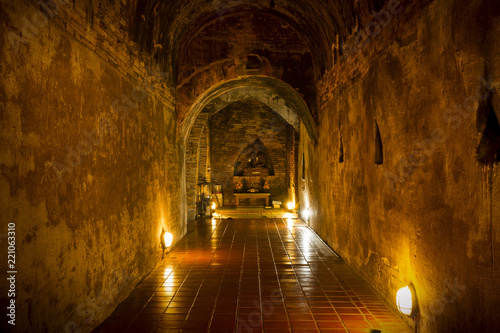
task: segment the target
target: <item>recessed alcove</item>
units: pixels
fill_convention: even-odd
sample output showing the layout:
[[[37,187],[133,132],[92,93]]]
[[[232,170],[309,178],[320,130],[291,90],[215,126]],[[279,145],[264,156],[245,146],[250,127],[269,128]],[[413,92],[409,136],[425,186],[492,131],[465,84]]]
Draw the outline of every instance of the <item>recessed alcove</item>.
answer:
[[[339,141],[339,163],[343,163],[344,161],[344,148],[342,136],[340,134]]]
[[[487,98],[479,103],[477,113],[477,118],[476,123],[478,131],[480,134],[480,141],[477,148],[477,161],[486,163],[500,160],[500,125],[492,103],[493,96],[493,92],[490,92]]]
[[[296,168],[291,165],[296,163],[296,158],[287,158],[287,153],[294,157],[298,140],[293,140],[290,135],[299,136],[295,130],[286,130],[291,126],[279,115],[267,106],[256,100],[246,99],[230,104],[211,116],[212,130],[210,151],[212,182],[222,185],[224,205],[232,205],[236,203],[234,193],[270,193],[270,200],[285,202],[289,196],[290,188],[290,178],[296,179]],[[240,205],[262,205],[262,199],[242,199]]]
[[[235,162],[233,182],[234,184],[234,193],[270,193],[271,184],[276,184],[274,178],[275,176],[273,166],[269,155],[265,146],[258,137],[254,142],[248,145],[240,154]]]
[[[262,63],[260,59],[257,55],[248,55],[247,57],[246,70],[258,70],[262,69]]]
[[[269,176],[274,176],[274,172],[272,164],[269,155],[265,146],[258,137],[254,142],[250,144],[241,152],[236,161],[234,168],[234,176],[250,176],[254,175]]]
[[[379,127],[377,122],[375,121],[374,125],[375,137],[375,165],[379,165],[383,164],[383,146],[380,132]]]

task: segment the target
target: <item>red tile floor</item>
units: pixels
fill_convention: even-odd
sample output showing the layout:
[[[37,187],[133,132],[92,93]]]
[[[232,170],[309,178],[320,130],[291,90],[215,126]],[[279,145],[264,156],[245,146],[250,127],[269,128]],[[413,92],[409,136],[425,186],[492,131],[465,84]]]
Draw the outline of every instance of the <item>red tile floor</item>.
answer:
[[[307,227],[289,227],[286,219],[248,219],[206,220],[199,223],[195,230],[182,239],[165,258],[160,266],[141,282],[130,295],[95,332],[272,332],[386,332],[411,332],[410,328],[396,316],[348,266],[341,260]]]

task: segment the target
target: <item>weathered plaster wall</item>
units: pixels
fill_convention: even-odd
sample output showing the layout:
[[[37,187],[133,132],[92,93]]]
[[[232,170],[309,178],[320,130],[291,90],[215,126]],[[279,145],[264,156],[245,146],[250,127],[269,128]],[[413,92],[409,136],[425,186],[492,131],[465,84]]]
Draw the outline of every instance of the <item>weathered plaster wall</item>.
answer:
[[[231,104],[211,117],[212,127],[211,153],[212,179],[215,184],[221,184],[224,197],[224,205],[235,205],[233,174],[235,163],[240,154],[246,147],[254,142],[257,138],[261,140],[266,149],[274,170],[274,176],[268,178],[270,185],[270,200],[277,200],[285,203],[287,199],[286,147],[286,133],[287,123],[268,107],[255,100],[244,100]],[[261,200],[252,204],[263,204]]]
[[[163,228],[173,233],[176,240],[185,232],[185,227],[180,225],[179,158],[175,142],[175,111],[168,89],[157,94],[154,74],[147,74],[144,64],[131,56],[115,67],[112,58],[121,56],[120,51],[108,47],[109,54],[101,51],[99,38],[88,44],[78,41],[71,27],[81,24],[84,37],[90,40],[97,31],[102,33],[102,27],[95,21],[93,27],[85,21],[85,11],[80,10],[81,3],[60,11],[57,17],[39,26],[36,35],[28,39],[24,25],[41,12],[35,7],[19,2],[2,1],[0,12],[0,127],[0,204],[2,233],[6,232],[7,223],[16,223],[17,316],[16,332],[65,332],[76,327],[86,333],[103,320],[128,293],[156,264],[160,255],[160,234]],[[11,33],[27,38],[15,50],[10,41]],[[1,239],[1,258],[6,258],[6,239]],[[53,23],[64,20],[66,10],[73,16],[63,25]],[[102,24],[119,35],[119,20],[116,26]],[[101,21],[110,20],[101,12]],[[5,262],[2,266],[2,277],[6,270]],[[2,278],[2,291],[5,284],[6,279]]]
[[[422,318],[421,332],[496,332],[500,323],[497,310],[500,298],[498,283],[499,269],[495,259],[500,255],[500,224],[498,163],[484,164],[476,161],[476,149],[480,136],[476,127],[476,113],[485,76],[489,84],[497,84],[492,106],[499,118],[500,47],[498,41],[500,30],[500,12],[497,1],[435,1],[422,9],[410,6],[392,17],[392,22],[381,30],[380,35],[370,38],[364,50],[347,61],[344,57],[319,84],[320,112],[319,139],[317,147],[312,146],[305,135],[301,135],[300,163],[305,152],[306,176],[300,192],[302,209],[310,202],[312,215],[310,224],[343,258],[393,305],[397,290],[409,282],[415,284],[421,308]],[[381,165],[375,165],[375,120],[380,128],[384,159]],[[340,135],[343,141],[344,163],[339,163]]]

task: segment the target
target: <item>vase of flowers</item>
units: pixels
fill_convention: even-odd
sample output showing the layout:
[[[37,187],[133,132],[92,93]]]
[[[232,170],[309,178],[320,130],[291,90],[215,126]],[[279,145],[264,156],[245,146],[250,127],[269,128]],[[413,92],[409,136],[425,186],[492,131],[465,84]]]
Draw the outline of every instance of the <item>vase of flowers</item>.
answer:
[[[263,190],[266,192],[269,192],[270,188],[270,186],[269,182],[265,181],[263,186]]]

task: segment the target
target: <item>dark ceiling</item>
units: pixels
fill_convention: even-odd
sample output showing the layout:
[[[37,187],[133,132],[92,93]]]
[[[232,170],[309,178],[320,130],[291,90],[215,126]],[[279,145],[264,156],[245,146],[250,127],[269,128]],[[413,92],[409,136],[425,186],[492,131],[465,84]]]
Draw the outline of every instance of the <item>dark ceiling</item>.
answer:
[[[321,75],[332,65],[332,45],[337,45],[348,37],[355,29],[368,21],[370,11],[377,11],[381,9],[385,0],[279,0],[274,0],[274,6],[267,0],[130,0],[129,5],[128,24],[133,40],[138,43],[143,51],[153,55],[160,64],[171,66],[174,73],[178,73],[179,57],[178,51],[182,49],[183,44],[187,43],[204,27],[215,20],[223,19],[229,15],[247,12],[267,14],[278,18],[295,29],[307,45],[314,55],[315,73]]]

